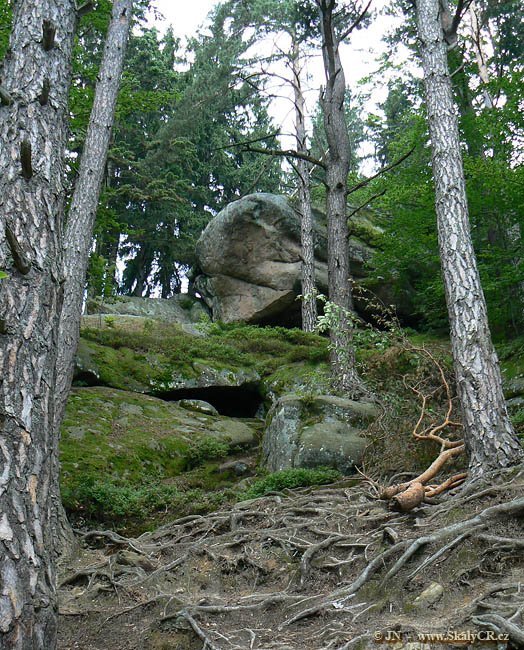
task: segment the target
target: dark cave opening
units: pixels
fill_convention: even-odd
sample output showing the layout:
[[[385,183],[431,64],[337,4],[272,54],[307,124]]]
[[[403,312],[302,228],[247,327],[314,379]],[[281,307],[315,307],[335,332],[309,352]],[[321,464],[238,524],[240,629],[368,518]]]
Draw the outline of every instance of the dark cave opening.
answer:
[[[158,393],[155,396],[167,401],[176,401],[186,399],[202,400],[210,404],[215,407],[220,415],[241,418],[255,418],[264,400],[256,384],[248,384],[240,386],[216,386],[206,387],[186,388]]]
[[[184,388],[168,391],[155,391],[152,395],[166,401],[176,401],[187,399],[202,400],[214,406],[220,415],[241,418],[255,418],[264,402],[258,384],[245,384],[241,386],[219,386]],[[88,371],[77,371],[74,376],[73,387],[93,387],[106,385],[95,373]]]
[[[72,385],[75,387],[89,387],[106,386],[94,372],[90,371],[79,370],[75,368],[74,376]]]

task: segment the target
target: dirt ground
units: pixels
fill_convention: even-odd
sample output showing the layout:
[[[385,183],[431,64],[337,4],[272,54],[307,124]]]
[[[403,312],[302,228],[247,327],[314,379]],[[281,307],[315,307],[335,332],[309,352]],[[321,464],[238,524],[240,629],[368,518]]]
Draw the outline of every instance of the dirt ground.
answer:
[[[517,468],[465,487],[403,515],[393,511],[377,498],[377,487],[364,480],[357,486],[335,485],[289,491],[237,504],[230,509],[203,516],[189,516],[133,540],[108,531],[92,531],[81,536],[77,555],[62,567],[60,590],[60,650],[334,650],[396,648],[524,648],[524,468]],[[436,633],[448,635],[445,639],[418,637]]]

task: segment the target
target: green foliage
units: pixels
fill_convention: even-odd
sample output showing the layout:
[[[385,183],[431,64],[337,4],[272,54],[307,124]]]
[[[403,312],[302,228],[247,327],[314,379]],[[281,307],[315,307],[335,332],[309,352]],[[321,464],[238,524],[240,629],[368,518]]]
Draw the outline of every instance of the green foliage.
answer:
[[[218,7],[211,13],[211,29],[190,39],[186,52],[178,52],[179,45],[169,33],[160,41],[156,32],[149,30],[133,40],[128,72],[137,88],[151,88],[151,99],[161,103],[129,105],[130,112],[119,124],[115,139],[115,157],[119,162],[115,171],[114,190],[109,198],[122,225],[119,231],[126,234],[125,242],[120,244],[120,254],[127,256],[120,291],[141,296],[148,289],[160,287],[164,298],[180,291],[183,275],[195,261],[194,249],[197,240],[212,215],[240,195],[252,191],[275,191],[280,183],[280,163],[272,158],[267,161],[261,175],[259,158],[235,146],[240,141],[267,137],[274,132],[267,110],[267,101],[252,83],[242,80],[249,63],[248,51],[253,41],[244,31],[231,26],[226,7]],[[99,237],[106,238],[104,224],[100,220]],[[171,90],[171,98],[162,97],[160,88]]]
[[[155,323],[154,321],[150,319],[146,319],[143,324],[143,333],[146,335],[151,335],[155,328]]]
[[[116,263],[109,262],[105,257],[96,253],[90,255],[87,273],[87,281],[91,294],[97,296],[101,296],[105,298],[112,297],[115,293],[115,289],[114,278],[116,270]]]
[[[196,441],[189,447],[185,455],[188,470],[201,466],[206,460],[216,460],[225,458],[230,451],[230,447],[228,443],[209,436],[207,436]]]
[[[330,300],[324,294],[318,294],[317,299],[323,303],[323,313],[318,316],[316,328],[318,332],[327,332],[336,330],[341,327],[341,322],[343,318],[354,326],[358,323],[359,319],[354,312],[345,309]]]
[[[158,516],[163,512],[170,512],[172,517],[205,513],[220,506],[231,495],[226,491],[207,491],[199,488],[184,490],[177,486],[169,483],[153,482],[138,486],[116,484],[108,480],[86,477],[73,489],[66,487],[61,489],[64,505],[69,512],[86,523],[104,522],[119,530],[140,532],[158,523]]]
[[[359,193],[358,202],[386,190],[385,194],[374,201],[377,222],[384,230],[373,263],[372,277],[379,283],[385,280],[393,286],[398,298],[409,297],[413,308],[413,323],[426,329],[445,331],[447,327],[447,314],[441,273],[434,208],[434,194],[425,117],[417,107],[421,90],[418,84],[398,81],[391,84],[388,97],[382,106],[384,118],[374,117],[369,122],[376,143],[380,164],[388,164],[414,146],[414,151],[404,163]],[[522,167],[508,162],[518,156],[518,133],[522,120],[511,106],[477,113],[459,102],[465,149],[463,153],[472,235],[492,329],[499,336],[517,333],[524,323],[524,305],[521,287],[523,280],[523,246],[521,234],[524,226],[524,178]],[[513,80],[509,85],[507,77],[502,83],[508,86],[508,99],[517,91]]]
[[[12,17],[12,12],[10,0],[0,0],[0,62],[2,61],[8,48],[11,29]]]
[[[194,363],[200,361],[214,368],[234,367],[255,369],[264,376],[270,374],[280,367],[289,364],[304,363],[314,366],[328,360],[328,342],[318,335],[306,333],[299,329],[290,329],[279,327],[261,327],[239,324],[207,323],[205,337],[195,337],[174,326],[155,323],[135,332],[116,327],[104,329],[87,328],[82,331],[83,340],[90,343],[91,353],[100,365],[101,380],[115,387],[125,388],[135,379],[139,385],[167,386],[171,380],[174,372],[191,376],[195,374]],[[156,354],[157,361],[152,368],[149,358],[150,354]]]
[[[208,432],[216,432],[217,419],[196,416],[173,404],[135,393],[98,387],[73,390],[68,403],[60,446],[61,468],[61,488],[65,507],[76,522],[104,522],[117,529],[140,530],[168,516],[172,518],[197,511],[203,512],[215,507],[227,498],[232,479],[215,472],[217,461],[230,451],[230,445],[212,438]]]
[[[302,468],[293,468],[273,473],[261,479],[257,480],[243,493],[239,497],[246,500],[261,497],[271,492],[274,492],[301,487],[316,486],[334,482],[341,478],[340,472],[332,469],[319,467],[314,469]]]
[[[0,270],[0,279],[4,279],[9,277],[9,275],[3,271]]]

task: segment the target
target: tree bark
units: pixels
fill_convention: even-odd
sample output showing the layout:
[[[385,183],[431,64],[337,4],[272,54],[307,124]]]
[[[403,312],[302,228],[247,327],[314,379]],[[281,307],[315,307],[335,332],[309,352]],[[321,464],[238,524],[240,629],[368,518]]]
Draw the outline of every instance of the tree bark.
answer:
[[[346,209],[347,187],[347,179],[350,167],[350,156],[351,146],[345,117],[344,106],[346,85],[344,72],[339,55],[339,46],[333,22],[333,13],[336,6],[336,0],[316,0],[320,11],[323,61],[326,79],[326,86],[322,99],[323,116],[328,148],[326,164],[326,178],[327,196],[326,201],[328,240],[328,272],[329,300],[340,308],[340,324],[330,331],[331,350],[330,354],[333,382],[335,388],[352,396],[362,393],[362,383],[356,371],[351,325],[348,314],[353,308],[351,291],[349,261],[349,238]]]
[[[13,24],[9,53],[4,61],[2,83],[12,101],[0,107],[0,266],[10,275],[0,285],[0,647],[12,650],[51,650],[55,647],[57,610],[52,528],[54,473],[57,467],[57,447],[54,432],[54,398],[58,327],[62,300],[61,275],[61,238],[65,196],[64,181],[64,157],[67,129],[67,105],[71,74],[70,65],[76,15],[74,0],[39,0],[13,3]]]
[[[56,541],[56,550],[59,555],[67,555],[68,550],[74,542],[74,536],[68,521],[60,498],[58,445],[60,438],[60,430],[72,381],[74,369],[74,359],[78,345],[86,275],[97,208],[104,175],[107,156],[131,19],[133,0],[115,0],[96,87],[95,96],[80,164],[79,174],[75,187],[69,212],[63,244],[63,266],[64,272],[63,303],[58,332],[58,348],[60,352],[56,361],[56,386],[54,394],[54,416],[53,421],[56,449],[53,456],[55,465],[52,475],[53,480],[51,488],[55,505],[52,524]]]
[[[55,428],[59,432],[72,380],[76,350],[78,345],[85,281],[97,208],[102,184],[124,60],[132,14],[133,0],[114,0],[112,16],[107,36],[85,143],[81,157],[79,175],[75,188],[69,212],[64,242],[64,267],[65,273],[64,302],[60,324],[58,344],[61,352],[57,362],[57,387],[55,399]]]
[[[466,451],[468,455],[470,477],[476,477],[487,471],[513,465],[524,461],[524,453],[509,419],[503,395],[500,372],[488,325],[486,306],[475,259],[471,238],[458,126],[447,61],[447,48],[442,27],[438,0],[417,0],[418,23],[432,153],[432,162],[436,193],[436,207],[440,254],[450,323],[452,349],[458,394],[462,410]]]
[[[314,255],[314,229],[312,208],[311,203],[309,165],[305,159],[297,159],[296,165],[299,188],[299,207],[301,218],[301,251],[302,259],[301,272],[302,296],[302,329],[307,332],[314,332],[317,322],[317,314]],[[305,123],[305,101],[302,89],[300,61],[300,47],[297,38],[292,36],[292,52],[291,56],[295,110],[295,125],[297,145],[297,152],[307,155],[307,139]]]

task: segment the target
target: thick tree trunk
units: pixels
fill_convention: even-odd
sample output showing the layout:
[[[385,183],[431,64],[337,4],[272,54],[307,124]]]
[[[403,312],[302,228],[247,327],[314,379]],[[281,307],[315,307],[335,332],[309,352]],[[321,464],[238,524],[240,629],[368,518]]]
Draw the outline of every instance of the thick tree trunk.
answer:
[[[346,88],[345,77],[339,54],[339,47],[333,23],[333,14],[336,4],[336,0],[316,0],[320,10],[323,60],[326,78],[326,86],[322,100],[324,123],[328,147],[326,178],[327,193],[328,267],[329,300],[340,308],[340,324],[330,330],[332,376],[335,388],[354,396],[362,392],[362,383],[356,371],[351,324],[347,315],[352,309],[351,283],[349,264],[349,239],[346,208],[347,188],[347,181],[350,165],[350,155],[351,147],[345,117],[344,105]]]
[[[452,96],[451,84],[447,62],[447,50],[439,13],[439,0],[417,0],[418,23],[432,151],[432,161],[436,192],[436,206],[440,253],[450,324],[452,348],[458,393],[463,415],[465,445],[469,459],[470,476],[475,477],[487,471],[512,465],[524,461],[524,453],[509,419],[503,395],[499,368],[488,325],[486,307],[471,240],[457,118]]]
[[[312,332],[316,329],[317,319],[314,248],[314,229],[312,208],[311,203],[309,165],[304,159],[298,159],[296,163],[298,182],[299,207],[301,218],[301,249],[302,261],[301,272],[302,296],[302,329],[307,332]],[[295,110],[295,125],[297,145],[297,152],[307,155],[307,139],[305,123],[305,101],[302,89],[300,59],[300,48],[297,40],[293,37],[292,52],[292,63]]]
[[[133,0],[114,0],[112,16],[107,36],[86,138],[80,163],[80,169],[69,212],[64,242],[64,267],[65,271],[64,300],[59,333],[59,348],[61,352],[57,362],[57,389],[55,397],[55,427],[59,432],[72,380],[74,360],[78,343],[85,281],[96,214],[104,173],[128,37],[133,5]]]
[[[57,468],[57,450],[53,424],[57,334],[62,300],[61,279],[61,237],[65,197],[64,184],[64,157],[71,54],[76,14],[74,0],[39,0],[13,3],[14,16],[10,47],[1,76],[7,95],[0,108],[0,267],[9,273],[9,278],[0,283],[0,647],[12,650],[51,650],[55,647],[57,610],[52,528],[52,488]]]

